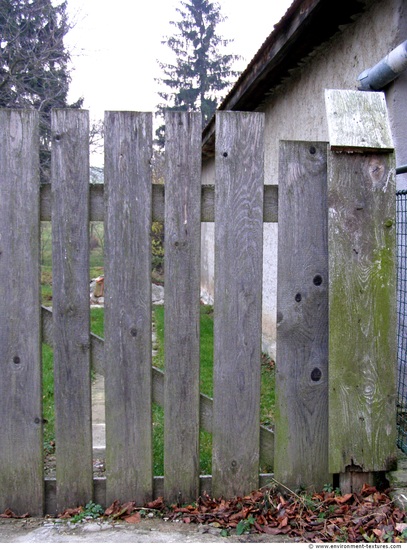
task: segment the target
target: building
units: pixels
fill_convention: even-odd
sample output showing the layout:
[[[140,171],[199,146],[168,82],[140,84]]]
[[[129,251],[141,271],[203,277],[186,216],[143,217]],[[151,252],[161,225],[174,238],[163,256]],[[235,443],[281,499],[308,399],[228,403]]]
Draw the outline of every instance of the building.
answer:
[[[407,0],[343,0],[337,3],[330,0],[294,0],[287,12],[268,37],[218,109],[223,110],[256,111],[265,112],[265,184],[278,184],[279,140],[329,141],[324,99],[324,89],[339,89],[358,90],[361,85],[358,77],[366,70],[373,67],[407,39]],[[269,223],[264,225],[263,306],[263,349],[275,358],[276,339],[277,224]],[[396,154],[397,165],[407,164],[407,124],[405,115],[407,91],[407,70],[382,88],[386,97]],[[209,301],[214,299],[214,256],[213,252],[214,230],[212,223],[204,223],[202,229],[202,294]],[[215,171],[214,153],[215,123],[213,119],[205,129],[203,139],[203,184],[213,184]],[[397,176],[397,188],[407,188],[407,175]]]

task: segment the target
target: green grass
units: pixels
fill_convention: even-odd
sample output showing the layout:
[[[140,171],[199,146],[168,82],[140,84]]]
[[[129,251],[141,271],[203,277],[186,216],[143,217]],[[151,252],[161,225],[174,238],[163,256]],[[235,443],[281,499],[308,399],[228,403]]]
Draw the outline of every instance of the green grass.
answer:
[[[91,332],[92,332],[103,339],[104,333],[104,308],[91,308],[90,313]]]
[[[47,452],[52,452],[53,448],[53,442],[55,439],[55,425],[54,402],[54,383],[53,360],[53,351],[51,347],[43,343],[42,348],[42,371],[43,381],[42,379],[43,387],[43,417],[45,421],[44,428],[44,447]]]

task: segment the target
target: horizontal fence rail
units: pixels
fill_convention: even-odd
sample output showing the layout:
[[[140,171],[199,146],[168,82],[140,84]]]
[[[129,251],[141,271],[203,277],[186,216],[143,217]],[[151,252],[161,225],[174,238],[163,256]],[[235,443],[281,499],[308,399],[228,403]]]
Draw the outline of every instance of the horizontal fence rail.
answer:
[[[263,222],[267,223],[274,222],[278,222],[278,185],[264,185]],[[89,221],[99,221],[103,222],[105,218],[104,196],[105,188],[104,184],[90,184],[90,214]],[[203,185],[201,188],[201,222],[215,222],[215,187],[212,185]],[[165,186],[161,184],[152,184],[152,221],[164,222],[165,196]],[[51,221],[52,217],[51,207],[52,195],[50,184],[42,184],[40,190],[40,211],[41,221]]]

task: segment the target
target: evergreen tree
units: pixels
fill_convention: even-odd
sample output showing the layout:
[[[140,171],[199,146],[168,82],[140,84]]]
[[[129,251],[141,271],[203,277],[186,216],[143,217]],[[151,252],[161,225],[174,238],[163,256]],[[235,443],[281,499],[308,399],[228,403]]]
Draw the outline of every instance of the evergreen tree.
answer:
[[[70,29],[66,12],[66,1],[56,4],[49,0],[0,0],[0,107],[15,108],[33,108],[40,112],[40,156],[42,181],[49,181],[50,145],[50,113],[52,108],[81,107],[82,98],[72,105],[67,105],[67,97],[70,80],[68,66],[70,57],[64,45],[64,37]]]
[[[220,48],[225,48],[233,40],[226,40],[219,36],[216,31],[217,25],[226,19],[221,15],[219,3],[206,0],[186,0],[181,2],[181,8],[176,8],[181,20],[169,22],[177,29],[174,35],[164,39],[162,43],[167,45],[173,52],[175,59],[174,63],[158,63],[165,76],[156,80],[160,85],[164,85],[165,89],[159,92],[159,96],[165,101],[158,106],[158,113],[162,115],[165,110],[191,111],[200,110],[202,114],[202,125],[206,125],[214,114],[220,96],[231,84],[230,78],[235,78],[239,74],[232,70],[232,63],[240,57],[232,54],[221,53]],[[164,125],[156,131],[159,145],[163,145]]]

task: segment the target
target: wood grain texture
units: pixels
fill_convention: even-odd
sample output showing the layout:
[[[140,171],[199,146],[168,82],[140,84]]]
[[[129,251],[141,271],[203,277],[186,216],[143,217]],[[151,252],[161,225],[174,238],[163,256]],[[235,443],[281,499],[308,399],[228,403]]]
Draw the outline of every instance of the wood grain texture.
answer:
[[[278,221],[278,185],[264,185],[264,213],[263,220],[265,223]],[[90,221],[104,221],[104,184],[90,184]],[[213,185],[202,186],[201,201],[201,222],[214,222],[215,198],[215,189]],[[153,221],[164,222],[165,186],[160,184],[153,184],[153,198],[152,211]],[[51,221],[51,188],[50,184],[45,184],[41,186],[41,221]]]
[[[152,498],[152,436],[151,311],[151,227],[152,193],[150,160],[152,155],[152,117],[150,113],[108,112],[105,116],[105,194],[106,208],[105,231],[105,347],[106,443],[107,501],[119,500],[123,502],[134,500],[143,504]]]
[[[167,503],[183,503],[195,500],[199,493],[199,407],[200,329],[200,263],[201,171],[201,113],[167,113],[165,121],[166,129],[165,224],[165,359],[164,398],[164,497]]]
[[[0,511],[10,508],[17,514],[43,515],[43,493],[41,356],[39,268],[39,156],[38,117],[35,111],[12,111],[0,110],[0,335],[0,443]]]
[[[76,110],[54,110],[52,116],[52,222],[53,301],[55,406],[56,452],[57,506],[59,511],[88,502],[92,497],[93,486],[92,479],[91,387],[90,370],[89,315],[89,240],[88,235],[89,213],[89,112]]]
[[[279,210],[280,214],[278,242],[276,397],[275,458],[275,478],[295,491],[300,487],[319,489],[331,480],[328,471],[328,252],[327,244],[326,143],[280,142],[279,187]]]
[[[330,153],[328,167],[329,219],[329,267],[330,275],[329,294],[330,312],[329,316],[330,330],[329,347],[330,379],[329,383],[330,471],[337,472],[358,469],[363,472],[388,470],[394,461],[396,437],[395,404],[396,335],[397,331],[396,308],[396,250],[394,158],[392,154],[359,154],[353,155]]]
[[[219,112],[216,121],[217,127],[215,199],[215,302],[214,341],[214,374],[212,491],[214,496],[229,497],[246,494],[257,487],[259,463],[259,420],[261,333],[263,227],[264,114],[258,113]]]
[[[330,145],[332,150],[355,152],[381,152],[390,151],[394,149],[384,93],[380,92],[364,92],[352,90],[325,90],[325,97]]]

